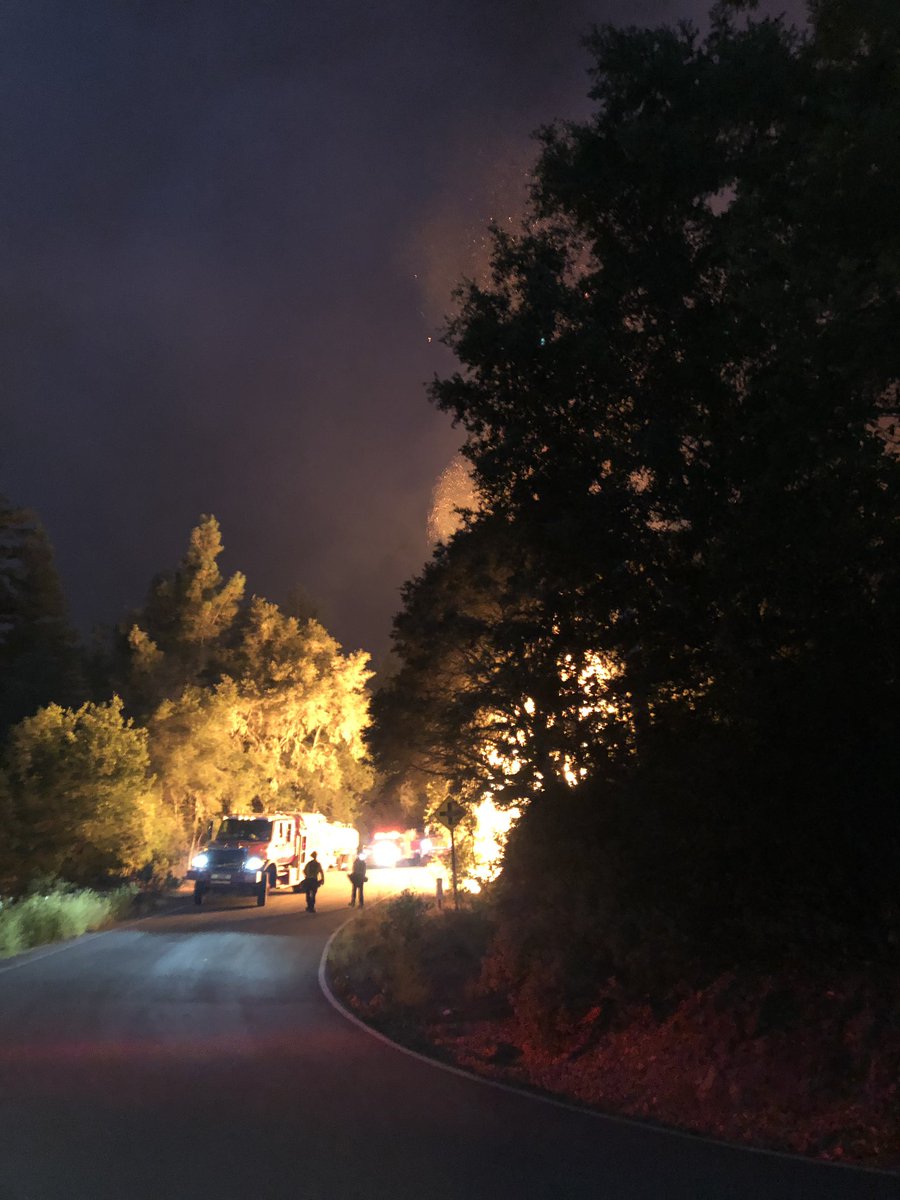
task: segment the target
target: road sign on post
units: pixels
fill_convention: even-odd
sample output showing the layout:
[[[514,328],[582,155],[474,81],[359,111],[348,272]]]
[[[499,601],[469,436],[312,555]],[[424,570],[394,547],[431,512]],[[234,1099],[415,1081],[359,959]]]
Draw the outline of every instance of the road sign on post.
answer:
[[[444,803],[436,812],[435,816],[437,820],[451,831],[459,824],[466,812],[465,806],[450,797]]]
[[[451,862],[454,908],[458,910],[457,871],[455,840],[455,829],[466,813],[466,807],[452,798],[448,798],[435,813],[436,819],[450,831],[451,843]]]

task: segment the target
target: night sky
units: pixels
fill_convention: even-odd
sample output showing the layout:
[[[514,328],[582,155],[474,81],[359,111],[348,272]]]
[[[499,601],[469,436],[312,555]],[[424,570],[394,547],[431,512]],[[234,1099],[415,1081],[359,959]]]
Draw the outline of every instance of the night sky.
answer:
[[[142,602],[152,575],[177,564],[200,513],[213,512],[223,525],[225,571],[244,570],[250,592],[281,602],[298,585],[316,600],[324,623],[348,649],[366,648],[382,659],[402,585],[429,555],[426,525],[431,490],[462,438],[427,401],[424,383],[453,364],[436,339],[455,283],[484,264],[485,226],[519,213],[538,124],[587,114],[587,57],[578,41],[594,22],[653,24],[702,15],[707,0],[390,0],[243,0],[0,0],[0,304],[0,493],[38,511],[51,537],[74,621],[84,632]],[[799,0],[773,7],[799,12]]]

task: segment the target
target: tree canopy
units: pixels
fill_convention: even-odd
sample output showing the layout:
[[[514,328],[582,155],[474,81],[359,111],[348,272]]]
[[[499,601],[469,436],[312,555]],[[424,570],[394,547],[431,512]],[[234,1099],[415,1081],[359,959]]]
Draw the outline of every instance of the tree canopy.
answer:
[[[52,701],[67,702],[76,695],[80,682],[76,639],[68,624],[63,593],[55,566],[50,541],[36,514],[27,509],[14,507],[0,495],[0,733],[41,706]]]
[[[95,684],[112,698],[71,708],[47,705],[10,728],[0,760],[0,805],[10,834],[0,858],[0,886],[20,891],[35,876],[57,876],[78,883],[179,869],[209,823],[226,811],[288,809],[320,812],[333,819],[353,821],[372,780],[362,736],[368,721],[368,654],[347,654],[315,619],[290,616],[258,596],[244,601],[244,577],[238,573],[225,580],[217,564],[223,548],[218,522],[207,515],[192,532],[180,566],[154,579],[145,605],[119,627],[114,654],[94,663]]]
[[[148,734],[123,715],[121,702],[117,699],[103,705],[88,703],[73,711],[51,704],[21,722],[12,731],[6,748],[5,813],[5,844],[0,860],[7,881],[20,886],[32,877],[62,877],[72,883],[93,885],[107,878],[131,875],[152,861],[155,851],[169,849],[165,844],[174,832],[162,815],[157,780],[149,773]]]
[[[232,662],[233,676],[225,681],[231,700],[235,734],[253,764],[261,792],[292,806],[315,809],[342,821],[354,817],[359,798],[370,782],[362,734],[368,722],[367,682],[371,676],[366,652],[345,655],[333,637],[315,620],[300,621],[284,615],[276,606],[255,597],[244,615]]]
[[[155,580],[144,609],[133,617],[127,632],[123,677],[126,698],[148,721],[151,757],[169,801],[193,839],[209,819],[228,809],[288,807],[320,811],[336,819],[351,820],[370,781],[361,734],[368,721],[368,654],[347,654],[316,620],[293,618],[259,596],[243,601],[244,577],[238,573],[225,581],[216,562],[224,549],[216,519],[207,515],[193,531],[181,566]]]
[[[158,576],[153,582],[144,607],[125,623],[120,632],[124,645],[119,648],[124,660],[120,685],[135,711],[148,711],[163,699],[175,699],[186,686],[202,685],[219,678],[226,668],[226,657],[231,646],[231,635],[245,591],[245,577],[238,572],[225,581],[217,564],[223,549],[220,527],[214,516],[205,515],[191,532],[186,553],[176,569]]]
[[[890,5],[823,0],[811,6],[809,30],[739,16],[731,3],[714,7],[706,36],[687,26],[646,30],[603,27],[590,35],[592,119],[543,130],[528,219],[520,232],[495,231],[491,279],[463,285],[446,335],[461,370],[433,384],[432,399],[462,427],[481,508],[407,589],[394,634],[403,666],[379,702],[375,745],[386,762],[398,743],[396,714],[415,714],[408,757],[418,766],[489,784],[500,801],[553,799],[557,818],[526,814],[511,843],[507,880],[537,828],[544,845],[572,836],[564,821],[583,823],[586,872],[605,860],[617,911],[678,913],[679,934],[697,946],[782,945],[787,936],[845,946],[894,902],[893,866],[900,840],[894,736],[898,715],[898,350],[900,232],[895,215],[900,127],[900,13]],[[472,771],[497,735],[516,750]]]

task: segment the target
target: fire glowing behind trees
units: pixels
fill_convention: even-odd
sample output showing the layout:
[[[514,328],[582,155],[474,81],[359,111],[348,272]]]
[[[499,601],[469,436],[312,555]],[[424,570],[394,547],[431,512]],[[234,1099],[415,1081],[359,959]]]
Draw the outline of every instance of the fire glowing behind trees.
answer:
[[[469,470],[464,459],[457,455],[441,474],[433,490],[432,499],[427,521],[427,532],[430,543],[445,542],[460,528],[462,521],[461,510],[477,511],[478,506],[477,493]]]
[[[893,798],[900,786],[893,732],[899,719],[900,463],[880,431],[897,421],[898,228],[900,11],[888,4],[820,0],[804,34],[716,5],[705,38],[688,29],[600,30],[591,38],[594,120],[544,131],[530,212],[520,232],[495,231],[491,281],[464,287],[447,335],[461,369],[434,384],[431,397],[463,428],[479,506],[406,589],[394,633],[401,669],[378,699],[375,744],[385,766],[444,779],[457,794],[528,806],[510,838],[504,888],[556,852],[577,862],[570,879],[606,913],[585,954],[622,964],[625,923],[655,929],[673,955],[728,953],[738,944],[765,955],[795,937],[819,950],[873,936],[867,914],[886,912],[900,827]]]
[[[475,711],[472,730],[481,730],[474,743],[481,769],[471,773],[464,791],[477,797],[479,787],[483,788],[480,799],[474,799],[469,822],[473,877],[482,880],[494,878],[499,870],[506,841],[530,794],[538,794],[546,785],[540,770],[533,773],[526,788],[516,788],[517,803],[511,808],[498,808],[496,797],[504,804],[504,795],[531,755],[531,732],[536,712],[535,699],[526,695],[508,711],[491,710]],[[558,664],[559,689],[569,694],[569,720],[581,724],[581,741],[575,749],[553,749],[547,755],[556,778],[572,787],[588,778],[590,771],[589,756],[579,753],[604,738],[604,727],[615,721],[628,723],[631,718],[626,700],[612,695],[608,682],[621,672],[607,655],[588,650],[577,662],[570,652]],[[435,486],[428,521],[429,540],[445,544],[464,527],[465,515],[478,516],[479,499],[469,466],[459,455],[444,469]],[[552,713],[547,718],[548,730],[562,718]],[[428,808],[438,807],[436,800]]]

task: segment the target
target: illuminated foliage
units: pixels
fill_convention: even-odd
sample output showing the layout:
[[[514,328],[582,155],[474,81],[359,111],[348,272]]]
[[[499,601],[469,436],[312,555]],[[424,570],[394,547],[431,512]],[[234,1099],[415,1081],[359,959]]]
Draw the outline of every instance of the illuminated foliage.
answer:
[[[144,607],[122,631],[125,643],[122,687],[132,709],[147,714],[160,700],[177,698],[185,686],[208,683],[223,672],[229,641],[245,589],[245,577],[238,572],[225,581],[216,562],[224,549],[218,523],[214,516],[204,516],[190,535],[188,549],[178,568],[155,579]]]
[[[192,843],[211,820],[225,811],[286,807],[321,811],[336,819],[352,819],[360,795],[371,783],[361,736],[368,720],[368,655],[344,655],[339,645],[315,619],[298,620],[257,596],[242,605],[243,575],[224,581],[215,563],[223,548],[216,519],[206,517],[192,533],[188,550],[179,570],[156,581],[146,607],[129,629],[127,677],[135,710],[147,712],[151,757],[169,804]]]
[[[188,550],[178,569],[156,580],[144,609],[125,626],[118,647],[118,675],[126,697],[70,710],[51,704],[11,729],[0,767],[0,814],[10,835],[0,856],[0,888],[21,889],[32,878],[57,875],[81,883],[122,875],[164,876],[168,869],[180,870],[189,850],[222,812],[289,808],[319,811],[337,820],[352,820],[372,780],[362,738],[368,719],[368,655],[347,654],[316,620],[292,618],[259,597],[243,604],[244,579],[239,573],[224,581],[216,565],[223,546],[215,518],[205,517],[191,535]]]
[[[163,700],[147,722],[151,766],[161,782],[166,809],[173,815],[181,832],[183,847],[189,840],[191,848],[202,835],[207,825],[224,812],[249,808],[258,780],[235,734],[230,697],[220,688],[189,687],[175,700]]]
[[[371,675],[366,652],[345,655],[336,641],[314,619],[302,623],[283,615],[277,607],[255,597],[246,614],[232,665],[235,679],[228,678],[218,687],[219,694],[228,698],[235,735],[258,778],[260,793],[284,804],[316,809],[335,819],[348,820],[354,817],[359,795],[371,784],[362,735],[368,723],[368,696],[366,686]]]
[[[5,874],[22,881],[34,876],[58,876],[75,883],[92,884],[112,876],[130,875],[149,862],[157,851],[163,851],[172,831],[162,812],[158,785],[149,772],[147,733],[123,716],[121,701],[116,698],[105,704],[86,704],[75,711],[51,705],[21,722],[11,733],[6,751],[8,821]]]

